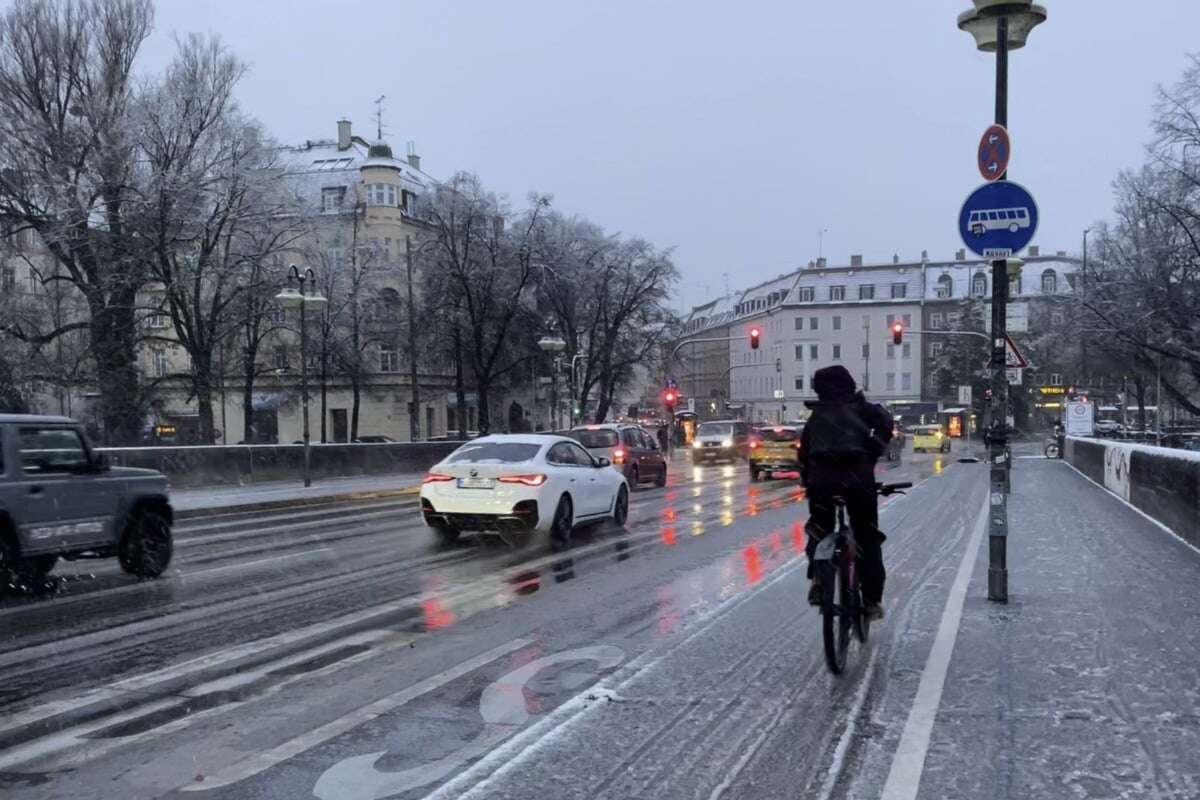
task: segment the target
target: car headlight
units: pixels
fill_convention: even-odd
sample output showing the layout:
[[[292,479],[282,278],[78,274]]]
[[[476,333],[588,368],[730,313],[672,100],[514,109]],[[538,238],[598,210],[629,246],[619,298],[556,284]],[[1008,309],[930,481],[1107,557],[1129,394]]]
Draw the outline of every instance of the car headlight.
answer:
[[[940,439],[944,436],[943,435],[942,432],[938,431],[939,432],[935,432],[935,438]]]
[[[733,441],[730,439],[724,439],[721,443],[722,447],[728,448],[733,446]]]
[[[692,444],[693,448],[698,449],[702,448],[702,442],[699,440],[695,440]]]

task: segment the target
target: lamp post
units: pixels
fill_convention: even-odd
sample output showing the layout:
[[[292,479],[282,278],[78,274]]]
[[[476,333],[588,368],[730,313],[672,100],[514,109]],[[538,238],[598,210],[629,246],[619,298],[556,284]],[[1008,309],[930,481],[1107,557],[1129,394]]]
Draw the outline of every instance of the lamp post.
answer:
[[[555,430],[558,410],[557,385],[558,361],[557,356],[554,361],[555,365],[552,371],[551,398],[550,412],[547,427],[551,430]],[[557,355],[565,349],[567,343],[560,337],[547,335],[539,338],[537,345],[543,352]]]
[[[1007,422],[1009,403],[1006,373],[1006,334],[1007,295],[1009,288],[1008,259],[1000,258],[992,261],[992,343],[991,376],[992,401],[989,443],[990,484],[988,600],[1007,603],[1007,497],[1008,493]],[[979,51],[995,53],[995,123],[1007,127],[1008,91],[1008,51],[1023,47],[1031,30],[1047,18],[1046,8],[1026,0],[973,0],[974,8],[958,15],[957,26],[972,35]],[[1007,173],[998,179],[1007,180]]]
[[[303,481],[305,487],[311,486],[310,435],[307,378],[307,354],[306,307],[310,305],[318,308],[328,301],[315,286],[315,274],[310,266],[302,274],[295,264],[290,265],[289,284],[281,290],[275,299],[286,308],[298,308],[300,325],[301,392],[302,398]],[[292,284],[298,284],[298,288]]]

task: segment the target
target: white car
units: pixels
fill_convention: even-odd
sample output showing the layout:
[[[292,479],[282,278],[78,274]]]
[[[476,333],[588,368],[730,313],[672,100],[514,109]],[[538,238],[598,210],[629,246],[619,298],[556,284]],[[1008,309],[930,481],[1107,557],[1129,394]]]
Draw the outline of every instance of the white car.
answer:
[[[609,460],[593,458],[578,442],[563,436],[506,434],[482,437],[463,445],[429,470],[421,485],[420,500],[424,521],[446,541],[454,541],[462,531],[504,532],[536,531],[549,533],[555,542],[564,545],[577,525],[609,519],[623,526],[628,514],[629,488],[623,475],[609,468]]]

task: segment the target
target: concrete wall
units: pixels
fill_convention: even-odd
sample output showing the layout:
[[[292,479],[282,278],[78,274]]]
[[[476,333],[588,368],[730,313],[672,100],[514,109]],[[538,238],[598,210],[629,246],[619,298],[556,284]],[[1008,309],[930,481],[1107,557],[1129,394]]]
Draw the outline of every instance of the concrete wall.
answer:
[[[1067,438],[1065,458],[1085,475],[1170,529],[1187,542],[1200,547],[1200,454],[1181,450],[1095,439]]]
[[[113,465],[152,468],[169,476],[172,486],[183,487],[218,485],[237,485],[267,481],[296,480],[302,476],[304,448],[300,445],[244,445],[240,446],[104,448]],[[363,475],[381,475],[422,471],[436,463],[459,446],[461,442],[419,442],[414,443],[364,444],[316,444],[311,447],[311,465],[313,478],[347,477]]]

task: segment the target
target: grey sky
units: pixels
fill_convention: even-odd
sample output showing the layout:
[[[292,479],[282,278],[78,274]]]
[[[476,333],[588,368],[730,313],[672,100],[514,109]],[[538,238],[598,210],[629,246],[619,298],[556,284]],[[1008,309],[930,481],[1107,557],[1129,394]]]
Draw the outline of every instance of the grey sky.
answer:
[[[993,58],[980,53],[954,22],[969,0],[842,0],[838,2],[674,1],[353,2],[346,0],[159,0],[157,32],[145,51],[144,67],[158,67],[170,56],[172,32],[216,31],[253,67],[240,92],[243,105],[285,143],[334,136],[337,117],[350,116],[358,133],[369,134],[373,98],[385,94],[387,137],[400,153],[406,140],[416,140],[426,170],[443,178],[459,168],[477,172],[487,184],[519,201],[530,190],[551,192],[559,209],[585,215],[608,228],[674,247],[685,280],[680,307],[721,292],[726,272],[733,289],[776,275],[816,257],[818,228],[825,227],[824,252],[835,263],[862,252],[870,262],[917,256],[949,257],[959,246],[955,218],[965,194],[980,182],[974,166],[974,147],[993,114]],[[1111,210],[1111,180],[1119,169],[1140,164],[1156,84],[1176,80],[1200,29],[1200,4],[1192,0],[1045,0],[1050,18],[1012,58],[1010,119],[1015,148],[1010,175],[1033,191],[1043,216],[1036,242],[1045,250],[1079,250],[1082,229]]]

